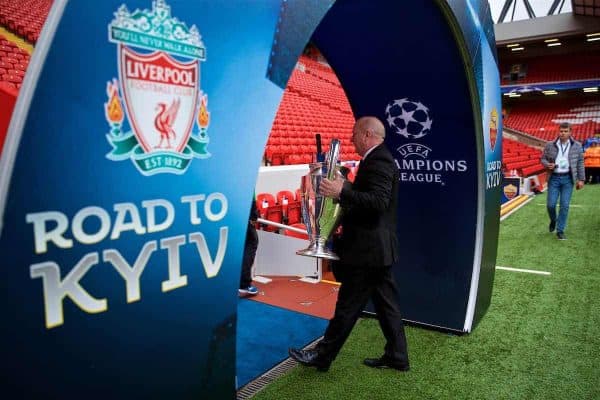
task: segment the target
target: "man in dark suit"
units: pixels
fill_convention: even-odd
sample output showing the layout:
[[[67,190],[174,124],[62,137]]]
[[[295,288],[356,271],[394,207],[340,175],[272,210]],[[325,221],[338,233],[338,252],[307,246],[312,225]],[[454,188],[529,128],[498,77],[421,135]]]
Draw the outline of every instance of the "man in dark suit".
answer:
[[[334,249],[341,259],[333,267],[334,276],[341,284],[334,316],[329,322],[323,338],[314,348],[309,350],[289,349],[289,356],[304,365],[316,367],[319,371],[326,371],[339,352],[368,301],[372,300],[386,342],[383,357],[364,359],[364,365],[376,368],[392,368],[406,372],[409,368],[406,339],[397,298],[397,289],[390,267],[398,259],[396,231],[396,219],[398,188],[398,170],[393,158],[384,143],[385,133],[384,125],[376,117],[362,117],[354,124],[352,141],[358,153],[362,158],[353,184],[339,177],[333,180],[324,179],[319,187],[320,194],[339,200],[343,210],[341,237],[334,241]]]

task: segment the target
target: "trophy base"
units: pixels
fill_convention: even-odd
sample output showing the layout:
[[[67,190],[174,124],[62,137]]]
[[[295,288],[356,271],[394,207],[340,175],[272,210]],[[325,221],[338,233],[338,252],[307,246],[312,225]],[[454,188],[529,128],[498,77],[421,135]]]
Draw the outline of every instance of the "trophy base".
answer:
[[[311,244],[308,248],[301,250],[296,251],[297,255],[307,256],[311,257],[322,258],[330,260],[335,260],[336,262],[340,258],[333,252],[324,246],[317,244]]]

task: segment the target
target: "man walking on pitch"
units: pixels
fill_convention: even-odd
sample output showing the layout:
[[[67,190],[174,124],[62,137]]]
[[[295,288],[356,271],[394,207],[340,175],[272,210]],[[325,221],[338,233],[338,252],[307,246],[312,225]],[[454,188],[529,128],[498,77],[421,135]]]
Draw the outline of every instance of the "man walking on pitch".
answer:
[[[334,316],[330,321],[322,339],[313,350],[288,349],[290,357],[304,365],[316,367],[319,371],[326,371],[339,352],[368,301],[372,300],[386,343],[383,355],[379,358],[366,358],[364,364],[373,368],[391,368],[401,371],[407,371],[409,367],[406,339],[397,298],[398,292],[390,266],[398,260],[396,231],[398,187],[398,170],[393,158],[384,143],[385,133],[384,125],[376,117],[363,117],[356,122],[353,129],[352,141],[362,160],[353,183],[338,177],[333,180],[323,179],[318,190],[322,195],[339,200],[342,207],[342,233],[340,238],[334,241],[334,250],[341,259],[333,265],[334,276],[341,283]]]
[[[558,240],[566,240],[565,231],[569,209],[574,184],[577,190],[583,188],[585,180],[584,159],[582,145],[578,142],[571,138],[571,126],[567,123],[562,123],[559,127],[559,136],[555,141],[547,143],[544,149],[541,162],[549,172],[547,200],[547,209],[550,220],[549,231],[553,233],[556,228]],[[557,201],[560,206],[558,217],[556,211]]]

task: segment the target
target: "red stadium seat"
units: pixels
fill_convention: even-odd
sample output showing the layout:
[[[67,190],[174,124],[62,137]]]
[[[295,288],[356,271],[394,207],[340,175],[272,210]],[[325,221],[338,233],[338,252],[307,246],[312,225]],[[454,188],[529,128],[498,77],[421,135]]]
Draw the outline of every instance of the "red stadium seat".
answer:
[[[283,154],[279,153],[273,153],[272,156],[271,161],[271,165],[276,166],[285,164],[284,163],[284,158]]]
[[[281,205],[274,205],[267,208],[266,213],[264,219],[275,222],[279,223],[283,223],[283,213]],[[264,230],[271,232],[278,232],[280,228],[273,226],[269,225],[265,225]]]
[[[307,164],[312,162],[312,155],[307,153],[306,153],[302,155],[302,163]]]
[[[287,209],[287,225],[291,225],[302,222],[301,201],[295,201],[290,203],[289,202]]]
[[[276,198],[270,193],[265,193],[258,193],[256,196],[256,205],[260,215],[264,218],[265,217],[267,208],[276,205]]]
[[[509,84],[520,83],[548,82],[585,79],[591,79],[600,77],[600,73],[597,67],[600,63],[600,54],[596,52],[575,52],[566,57],[562,55],[545,55],[528,58],[526,62],[522,62],[527,66],[525,76],[520,78],[516,82],[510,80],[510,74],[508,73],[515,62],[500,62],[500,70],[503,85]]]
[[[293,192],[288,190],[281,190],[276,194],[276,198],[277,204],[278,204],[282,205],[284,216],[287,215],[287,211],[288,205],[291,202],[295,201],[295,196]]]

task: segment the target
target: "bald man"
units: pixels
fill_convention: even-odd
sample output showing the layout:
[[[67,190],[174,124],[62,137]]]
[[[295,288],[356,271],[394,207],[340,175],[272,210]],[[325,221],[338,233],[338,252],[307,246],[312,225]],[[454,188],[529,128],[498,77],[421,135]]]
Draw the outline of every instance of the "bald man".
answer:
[[[409,367],[406,339],[397,298],[397,289],[390,267],[398,258],[396,230],[396,220],[398,185],[398,170],[393,158],[384,143],[385,133],[384,125],[377,118],[368,116],[358,119],[354,125],[352,140],[357,152],[362,158],[353,184],[339,177],[333,180],[324,179],[321,183],[319,190],[322,195],[339,200],[343,210],[342,219],[342,235],[334,241],[334,249],[341,259],[333,265],[334,275],[341,284],[334,316],[330,321],[322,339],[314,348],[309,350],[289,349],[289,356],[304,365],[315,367],[321,371],[327,371],[339,352],[370,298],[373,302],[379,323],[386,340],[382,357],[365,359],[363,364],[375,368],[391,368],[401,371],[407,371]]]

